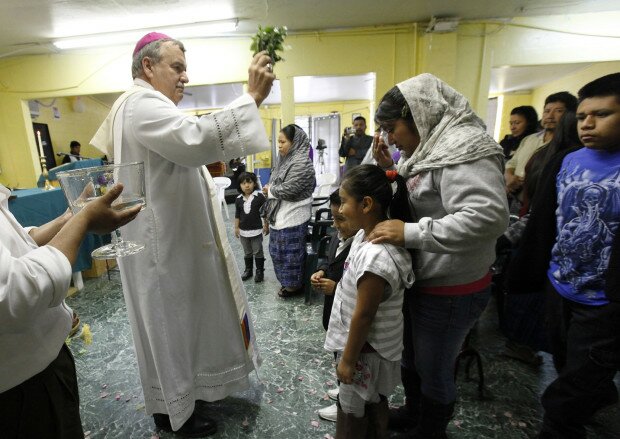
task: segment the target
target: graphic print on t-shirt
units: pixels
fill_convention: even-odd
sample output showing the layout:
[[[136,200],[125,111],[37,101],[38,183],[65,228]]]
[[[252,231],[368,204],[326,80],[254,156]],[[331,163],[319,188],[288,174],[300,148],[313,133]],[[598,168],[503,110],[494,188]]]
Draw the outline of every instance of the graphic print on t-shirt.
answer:
[[[558,233],[556,243],[553,248],[550,275],[551,280],[562,295],[579,302],[594,305],[606,303],[604,292],[604,274],[609,262],[612,242],[617,231],[620,214],[620,167],[618,159],[605,163],[601,163],[600,156],[591,156],[592,152],[579,150],[579,160],[566,160],[557,180],[559,198],[558,219]]]

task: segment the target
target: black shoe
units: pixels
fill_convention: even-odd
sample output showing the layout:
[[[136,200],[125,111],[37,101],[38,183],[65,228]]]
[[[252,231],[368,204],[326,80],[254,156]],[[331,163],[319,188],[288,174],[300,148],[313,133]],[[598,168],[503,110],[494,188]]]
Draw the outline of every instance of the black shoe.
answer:
[[[418,413],[414,413],[412,409],[408,405],[404,405],[398,407],[389,409],[388,420],[388,430],[406,430],[413,429],[417,425],[418,419]]]
[[[281,298],[287,298],[295,296],[304,292],[304,287],[303,285],[298,288],[299,289],[293,290],[291,291],[286,289],[285,287],[281,287],[278,292],[278,296]]]
[[[193,438],[199,438],[212,435],[217,432],[217,425],[214,421],[199,414],[194,412],[178,431],[174,431],[174,433],[182,437]],[[169,416],[165,414],[154,414],[153,417],[157,428],[169,432],[173,432],[172,428],[170,423]]]
[[[422,395],[420,407],[420,415],[418,424],[411,437],[413,439],[447,439],[446,429],[454,411],[454,402],[444,404]]]

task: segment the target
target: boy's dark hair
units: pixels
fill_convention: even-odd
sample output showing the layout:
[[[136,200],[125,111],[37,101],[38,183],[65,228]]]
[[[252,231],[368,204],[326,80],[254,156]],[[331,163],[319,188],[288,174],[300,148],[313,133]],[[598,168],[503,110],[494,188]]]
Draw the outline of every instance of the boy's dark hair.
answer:
[[[404,96],[398,87],[396,85],[384,95],[375,113],[375,122],[379,125],[385,122],[394,121],[402,118],[411,128],[415,126],[411,110]]]
[[[547,97],[544,104],[545,106],[550,103],[558,102],[562,102],[565,106],[567,111],[571,111],[575,112],[577,108],[578,104],[576,97],[570,93],[566,91],[556,93],[552,94]]]
[[[613,73],[596,79],[583,86],[578,92],[579,103],[588,98],[599,97],[615,96],[617,101],[620,103],[620,73]]]
[[[339,194],[339,190],[337,189],[329,195],[329,202],[330,206],[333,205],[340,206],[341,204],[341,200]]]
[[[519,106],[514,108],[513,108],[510,114],[513,115],[517,114],[523,116],[526,121],[526,129],[521,137],[524,137],[534,133],[538,130],[538,115],[534,107],[530,106]]]
[[[354,122],[358,120],[362,120],[366,125],[366,119],[362,116],[358,116],[354,118],[353,121]]]
[[[381,206],[385,217],[388,217],[394,219],[399,219],[405,222],[411,222],[412,220],[408,205],[407,189],[405,184],[405,180],[400,175],[396,175],[397,191],[393,194],[391,181],[387,176],[385,171],[375,165],[366,164],[357,166],[348,171],[345,175],[341,185],[349,195],[360,201],[366,196],[370,197]]]
[[[79,141],[74,140],[73,139],[70,143],[70,148],[72,148],[77,147],[82,145],[78,142]]]
[[[248,180],[253,182],[255,186],[255,189],[258,188],[258,182],[256,174],[252,172],[243,172],[237,177],[237,182],[240,184]]]

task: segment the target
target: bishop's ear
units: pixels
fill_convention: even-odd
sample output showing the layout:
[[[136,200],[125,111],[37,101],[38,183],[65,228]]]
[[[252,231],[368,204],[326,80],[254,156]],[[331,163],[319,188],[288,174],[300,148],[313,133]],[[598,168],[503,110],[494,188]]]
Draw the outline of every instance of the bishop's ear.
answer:
[[[153,77],[153,67],[154,63],[152,61],[149,57],[144,57],[142,60],[142,66],[145,76],[150,79]]]

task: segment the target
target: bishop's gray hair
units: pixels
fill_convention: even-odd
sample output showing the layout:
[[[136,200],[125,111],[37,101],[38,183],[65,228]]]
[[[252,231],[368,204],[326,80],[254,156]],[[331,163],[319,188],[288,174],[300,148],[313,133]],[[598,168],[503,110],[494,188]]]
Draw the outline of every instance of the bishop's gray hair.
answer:
[[[134,79],[141,75],[143,70],[142,65],[142,61],[145,57],[149,57],[154,63],[158,63],[161,59],[160,48],[162,44],[169,41],[180,48],[183,53],[186,51],[183,43],[175,39],[169,38],[167,39],[162,39],[154,41],[146,45],[133,56],[132,67],[132,78]]]

